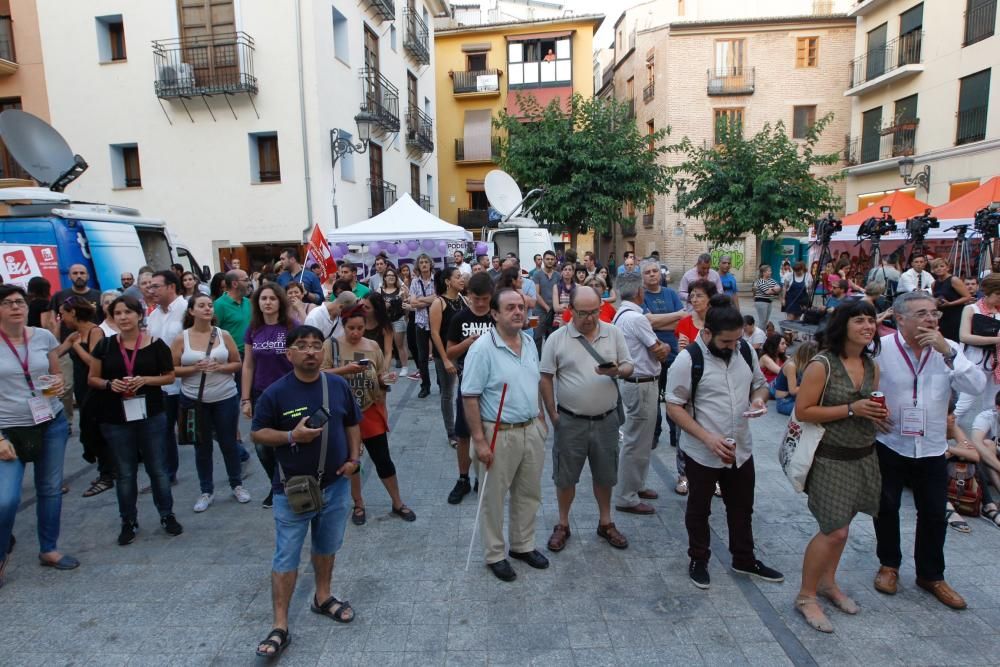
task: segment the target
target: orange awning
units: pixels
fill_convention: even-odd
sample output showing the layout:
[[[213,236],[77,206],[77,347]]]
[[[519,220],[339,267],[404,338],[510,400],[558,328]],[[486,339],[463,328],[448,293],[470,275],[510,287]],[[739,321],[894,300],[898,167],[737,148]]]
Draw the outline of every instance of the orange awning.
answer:
[[[871,216],[881,216],[880,207],[889,206],[891,215],[897,222],[901,222],[913,216],[922,214],[932,206],[907,194],[899,192],[894,192],[873,203],[869,206],[854,213],[845,216],[842,220],[844,227],[859,225]]]
[[[942,220],[972,219],[977,211],[982,209],[994,202],[1000,202],[1000,176],[995,176],[984,183],[974,190],[945,204],[940,205],[932,210],[932,215]]]

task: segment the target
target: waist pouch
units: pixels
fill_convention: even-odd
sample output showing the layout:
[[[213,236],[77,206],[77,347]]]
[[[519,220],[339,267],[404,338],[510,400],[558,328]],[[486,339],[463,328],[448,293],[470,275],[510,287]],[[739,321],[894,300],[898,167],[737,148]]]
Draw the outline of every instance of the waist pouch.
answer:
[[[324,505],[323,493],[318,478],[311,475],[299,475],[286,479],[283,483],[286,499],[291,510],[297,514],[319,511]]]

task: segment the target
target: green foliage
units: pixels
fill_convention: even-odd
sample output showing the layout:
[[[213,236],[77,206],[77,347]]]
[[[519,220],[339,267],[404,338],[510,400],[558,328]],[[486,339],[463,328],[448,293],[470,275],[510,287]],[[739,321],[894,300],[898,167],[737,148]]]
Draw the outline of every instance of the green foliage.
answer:
[[[517,95],[520,115],[510,115],[504,109],[494,121],[494,126],[502,131],[499,166],[513,177],[525,192],[533,188],[546,188],[546,194],[533,212],[534,217],[551,227],[569,232],[602,231],[612,229],[616,223],[634,224],[634,219],[626,220],[621,212],[626,201],[630,201],[640,208],[650,204],[656,194],[667,192],[671,184],[670,170],[657,159],[669,149],[661,143],[669,131],[663,128],[650,135],[641,134],[626,104],[608,99],[594,98],[586,99],[575,93],[570,99],[567,113],[556,99],[543,108],[532,95]]]
[[[685,163],[672,168],[677,192],[676,210],[704,222],[706,232],[697,238],[715,243],[735,242],[752,233],[759,238],[779,238],[789,224],[803,231],[826,212],[840,207],[840,201],[830,185],[840,178],[839,174],[820,177],[813,173],[813,167],[836,164],[841,158],[840,153],[821,154],[815,151],[816,142],[834,115],[829,114],[809,128],[804,143],[789,138],[781,121],[774,125],[766,124],[762,130],[750,138],[744,138],[739,125],[721,122],[717,130],[718,145],[697,147],[687,138],[669,149],[685,155]]]

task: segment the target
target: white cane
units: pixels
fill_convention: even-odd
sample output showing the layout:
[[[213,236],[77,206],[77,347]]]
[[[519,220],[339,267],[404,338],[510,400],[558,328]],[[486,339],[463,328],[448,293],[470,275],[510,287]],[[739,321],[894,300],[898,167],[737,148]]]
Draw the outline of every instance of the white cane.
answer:
[[[472,536],[467,556],[467,561],[465,569],[467,572],[471,563],[471,556],[474,544],[489,474],[489,467],[487,467],[484,477],[479,487],[477,508]],[[505,382],[503,386],[498,409],[497,417],[494,426],[490,446],[490,453],[494,451],[497,436],[499,429],[502,411],[508,386]]]

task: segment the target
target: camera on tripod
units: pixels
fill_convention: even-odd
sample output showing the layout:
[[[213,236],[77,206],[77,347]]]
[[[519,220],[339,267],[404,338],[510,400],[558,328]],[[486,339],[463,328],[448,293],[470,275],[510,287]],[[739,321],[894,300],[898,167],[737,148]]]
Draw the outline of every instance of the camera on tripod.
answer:
[[[908,238],[919,243],[923,241],[930,229],[935,228],[940,228],[940,223],[937,218],[930,215],[930,210],[928,207],[923,215],[914,216],[906,221],[906,231]]]
[[[974,228],[983,238],[994,239],[1000,236],[1000,202],[993,202],[989,206],[979,210],[975,213],[974,224]]]
[[[889,213],[891,207],[883,205],[880,209],[882,216],[878,217],[873,216],[864,221],[859,227],[857,234],[858,240],[871,239],[878,239],[887,234],[897,230],[897,226],[895,221]]]
[[[833,235],[843,229],[842,220],[835,218],[832,212],[816,221],[815,225],[817,241],[820,245],[829,245]]]

